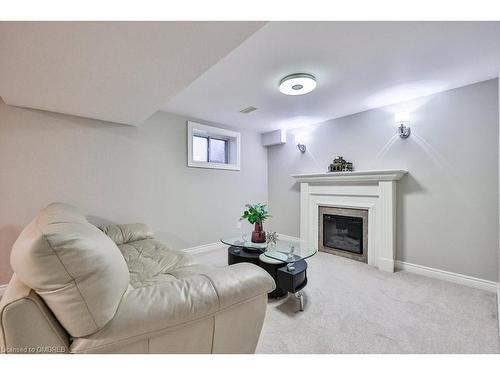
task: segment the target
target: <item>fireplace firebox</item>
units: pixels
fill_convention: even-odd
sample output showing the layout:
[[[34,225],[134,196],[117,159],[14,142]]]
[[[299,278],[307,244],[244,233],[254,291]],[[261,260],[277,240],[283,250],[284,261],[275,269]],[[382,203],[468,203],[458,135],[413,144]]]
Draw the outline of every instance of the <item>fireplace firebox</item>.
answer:
[[[367,259],[368,211],[361,209],[352,209],[323,206],[319,206],[319,250],[342,256],[367,263]]]

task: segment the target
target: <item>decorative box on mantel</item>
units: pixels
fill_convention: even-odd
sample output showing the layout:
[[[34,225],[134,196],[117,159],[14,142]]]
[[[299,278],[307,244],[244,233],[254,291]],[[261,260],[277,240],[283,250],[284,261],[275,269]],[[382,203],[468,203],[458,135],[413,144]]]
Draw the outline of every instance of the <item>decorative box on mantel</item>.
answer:
[[[325,239],[320,237],[320,233],[327,233],[323,230],[319,231],[319,223],[324,221],[319,219],[320,207],[337,208],[341,212],[356,210],[367,212],[367,222],[362,225],[368,227],[368,238],[363,240],[365,244],[360,246],[367,263],[384,271],[394,272],[396,240],[396,183],[408,172],[404,170],[371,170],[365,171],[318,173],[292,175],[300,184],[301,189],[300,202],[300,237],[316,249],[322,250],[322,246]],[[352,254],[346,254],[348,258],[355,259]],[[343,252],[335,250],[331,252],[337,254]],[[351,253],[357,251],[350,249]]]

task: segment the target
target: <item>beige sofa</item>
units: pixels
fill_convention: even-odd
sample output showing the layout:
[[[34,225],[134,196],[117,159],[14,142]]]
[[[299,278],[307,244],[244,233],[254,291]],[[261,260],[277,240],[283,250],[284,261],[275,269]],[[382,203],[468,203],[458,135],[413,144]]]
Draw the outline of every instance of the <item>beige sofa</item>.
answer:
[[[62,203],[54,203],[45,208],[22,232],[12,249],[11,264],[15,273],[0,303],[0,350],[6,353],[254,353],[264,320],[268,293],[275,288],[273,279],[263,270],[251,264],[239,264],[222,268],[210,267],[196,262],[186,253],[168,250],[163,244],[153,239],[151,231],[143,224],[115,225],[99,229],[88,222],[76,208]]]

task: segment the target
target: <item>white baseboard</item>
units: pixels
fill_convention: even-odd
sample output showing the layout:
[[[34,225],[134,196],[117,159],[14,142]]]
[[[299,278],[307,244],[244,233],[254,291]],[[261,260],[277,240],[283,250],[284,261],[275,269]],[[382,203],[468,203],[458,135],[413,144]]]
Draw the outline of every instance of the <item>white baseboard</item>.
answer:
[[[301,239],[298,237],[296,237],[283,234],[278,233],[278,238],[282,240],[291,241],[298,241]]]
[[[228,245],[226,245],[220,242],[215,242],[209,244],[201,245],[188,248],[182,249],[182,251],[192,254],[197,254],[211,251],[221,249],[227,249]],[[299,238],[285,235],[279,234],[279,238],[285,240],[289,240],[294,241],[299,240]],[[7,284],[3,285],[0,285],[0,299],[4,293],[7,288]]]
[[[395,263],[396,269],[407,271],[411,273],[451,282],[492,292],[497,294],[498,283],[491,281],[456,273],[410,263],[396,260]]]
[[[197,254],[207,252],[214,250],[220,249],[222,248],[227,249],[228,245],[226,245],[220,242],[216,242],[212,243],[183,249],[180,251],[183,251],[192,254]],[[279,239],[291,241],[299,241],[299,237],[287,236],[289,235],[278,234],[279,238]]]
[[[500,320],[500,283],[465,275],[428,267],[397,260],[383,259],[384,265],[383,269],[390,271],[394,269],[404,270],[408,272],[428,277],[442,280],[480,289],[492,292],[497,294],[498,312],[498,316]],[[296,241],[300,238],[282,234],[279,234],[279,238],[285,240]],[[500,322],[499,324],[499,334],[500,332]]]
[[[216,243],[212,243],[193,247],[184,249],[181,250],[183,251],[192,254],[197,254],[219,249],[223,248],[227,248],[228,246],[220,242],[214,242]]]
[[[382,271],[389,272],[391,273],[394,272],[395,266],[395,260],[386,258],[380,257],[376,259],[378,269]]]
[[[474,277],[442,270],[401,261],[395,260],[394,265],[395,269],[402,270],[412,273],[428,277],[442,280],[480,289],[492,292],[497,294],[497,298],[500,318],[500,285],[495,282]],[[216,242],[208,244],[202,245],[181,250],[191,254],[197,254],[211,251],[219,249],[226,249],[228,246],[219,242]],[[278,234],[279,239],[290,241],[299,241],[298,237],[291,236],[283,234]],[[1,287],[0,288],[0,296],[1,294]]]
[[[5,292],[7,288],[8,285],[6,284],[4,285],[0,285],[0,300],[1,298]]]

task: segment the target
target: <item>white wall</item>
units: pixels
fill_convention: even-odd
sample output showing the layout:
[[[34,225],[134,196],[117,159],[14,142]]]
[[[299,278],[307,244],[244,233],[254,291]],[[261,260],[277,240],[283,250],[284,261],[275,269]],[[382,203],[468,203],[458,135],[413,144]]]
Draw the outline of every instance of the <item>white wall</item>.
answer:
[[[273,230],[293,236],[299,236],[299,186],[289,174],[326,171],[328,164],[338,155],[343,155],[345,159],[354,162],[355,169],[406,169],[410,172],[398,184],[397,259],[416,264],[496,281],[498,277],[498,204],[499,200],[498,179],[499,107],[498,80],[491,80],[394,106],[373,110],[326,122],[318,126],[296,130],[296,134],[302,134],[308,151],[301,155],[294,143],[294,134],[289,133],[287,144],[270,147],[268,151],[269,198]],[[412,134],[406,141],[396,136],[393,112],[410,109]]]
[[[184,248],[218,241],[220,237],[237,231],[236,224],[245,203],[267,201],[267,152],[260,144],[260,135],[252,132],[242,132],[242,158],[241,171],[187,168],[186,119],[160,111],[139,128],[123,126],[53,113],[10,107],[0,101],[0,285],[8,282],[11,272],[9,265],[10,248],[21,230],[36,214],[38,210],[53,201],[63,201],[79,206],[86,212],[111,222],[145,222],[151,225],[159,238],[175,249]]]

